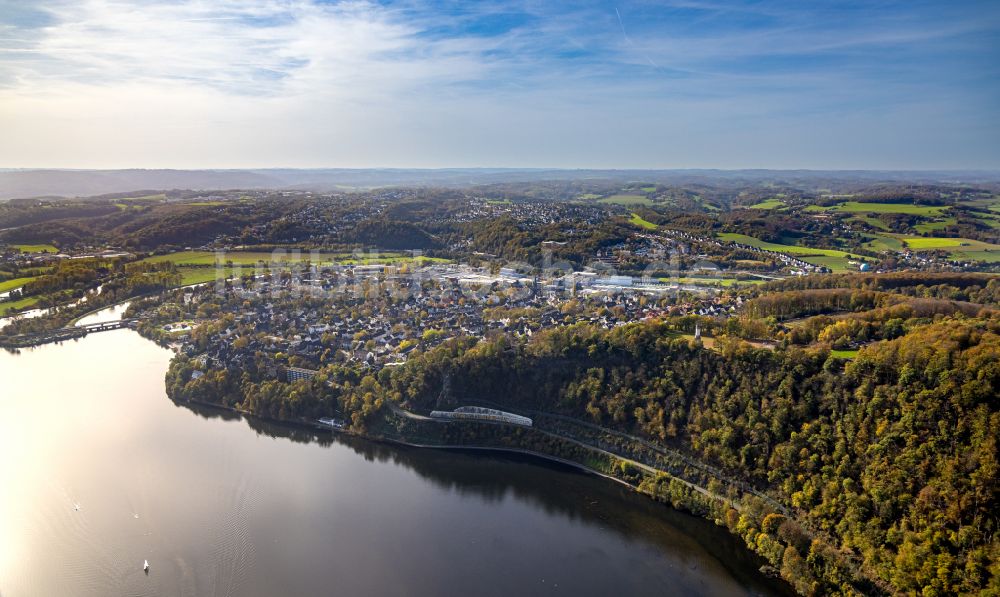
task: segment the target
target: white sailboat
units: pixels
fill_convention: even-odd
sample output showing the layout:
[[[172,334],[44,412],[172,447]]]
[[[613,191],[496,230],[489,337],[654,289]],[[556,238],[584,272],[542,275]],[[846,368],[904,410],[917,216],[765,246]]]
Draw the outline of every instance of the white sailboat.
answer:
[[[143,568],[144,572],[148,573],[150,565],[149,567],[149,565],[148,560],[144,560],[144,563]]]

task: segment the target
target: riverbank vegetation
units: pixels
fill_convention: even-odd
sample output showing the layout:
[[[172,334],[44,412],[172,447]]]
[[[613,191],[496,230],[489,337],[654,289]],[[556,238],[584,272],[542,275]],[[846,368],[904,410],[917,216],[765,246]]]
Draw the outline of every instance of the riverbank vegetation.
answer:
[[[33,307],[46,307],[52,310],[44,317],[16,319],[0,329],[0,346],[5,337],[49,331],[66,326],[87,313],[140,295],[157,292],[178,286],[183,277],[173,263],[129,263],[119,259],[109,260],[91,259],[60,262],[50,274],[39,276],[14,291],[20,298],[15,301],[0,303],[0,308],[9,306],[18,309]]]

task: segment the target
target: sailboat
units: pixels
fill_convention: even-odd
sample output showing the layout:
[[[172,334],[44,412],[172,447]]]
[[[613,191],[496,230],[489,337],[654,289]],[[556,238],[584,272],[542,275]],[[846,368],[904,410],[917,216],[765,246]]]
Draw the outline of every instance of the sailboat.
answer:
[[[148,561],[149,560],[144,560],[143,570],[148,574],[149,568],[150,567]]]

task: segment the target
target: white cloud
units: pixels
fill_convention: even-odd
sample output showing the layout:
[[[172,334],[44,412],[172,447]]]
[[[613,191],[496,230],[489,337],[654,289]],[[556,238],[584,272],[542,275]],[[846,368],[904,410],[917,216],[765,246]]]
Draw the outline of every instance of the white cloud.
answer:
[[[350,2],[322,6],[307,1],[241,0],[214,2],[202,0],[140,2],[117,0],[85,0],[57,3],[48,7],[57,24],[33,32],[37,37],[28,48],[6,53],[3,65],[7,80],[16,79],[23,94],[41,94],[55,87],[52,83],[70,81],[87,85],[102,86],[139,81],[146,83],[181,82],[236,94],[282,94],[294,80],[332,85],[347,85],[399,60],[382,60],[385,55],[413,50],[413,31],[399,23],[390,22],[386,12],[366,3]]]
[[[886,81],[886,72],[862,62],[825,69],[740,71],[726,60],[855,51],[873,46],[923,43],[967,31],[967,23],[945,23],[934,31],[922,31],[907,22],[892,26],[884,22],[826,31],[788,17],[787,10],[768,15],[776,24],[761,31],[703,31],[700,22],[681,27],[645,27],[625,9],[620,12],[631,44],[622,39],[622,28],[612,8],[550,11],[548,4],[472,3],[457,11],[438,11],[420,2],[391,8],[363,1],[265,0],[53,0],[38,4],[33,24],[0,23],[0,167],[491,166],[881,166],[851,144],[876,137],[879,152],[895,146],[894,164],[928,159],[905,129],[907,118],[944,130],[971,130],[955,160],[992,146],[984,159],[997,159],[989,123],[974,130],[956,128],[960,117],[933,121],[963,91],[910,77],[892,86],[863,86],[870,81]],[[491,35],[463,33],[465,25],[512,8],[533,13],[527,24]],[[838,139],[835,149],[847,157],[834,164],[831,151],[823,139]],[[578,61],[557,56],[578,51],[588,56]],[[729,9],[695,2],[709,12]]]

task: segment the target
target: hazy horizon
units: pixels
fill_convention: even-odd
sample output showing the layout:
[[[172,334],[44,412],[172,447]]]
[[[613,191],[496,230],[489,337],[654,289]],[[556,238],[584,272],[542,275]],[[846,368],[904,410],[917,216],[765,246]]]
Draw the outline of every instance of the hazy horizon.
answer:
[[[0,163],[12,168],[171,169],[536,167],[582,169],[645,169],[990,170],[1000,168],[1000,4],[982,1],[803,5],[786,1],[563,3],[493,1],[473,4],[422,1],[238,0],[224,3],[115,0],[20,2],[0,0]]]
[[[376,165],[344,167],[340,166],[311,166],[303,167],[280,165],[252,167],[248,166],[217,167],[209,165],[197,167],[144,166],[114,167],[30,166],[0,166],[0,172],[27,172],[50,171],[79,172],[149,171],[201,172],[245,172],[290,171],[316,172],[323,171],[410,171],[418,172],[451,171],[542,172],[707,172],[732,173],[747,172],[860,173],[1000,173],[1000,167],[968,168],[925,167],[919,168],[859,168],[759,167],[629,167],[595,166],[591,167],[573,166],[496,166],[486,165],[454,166],[445,164],[438,166],[390,166]]]

